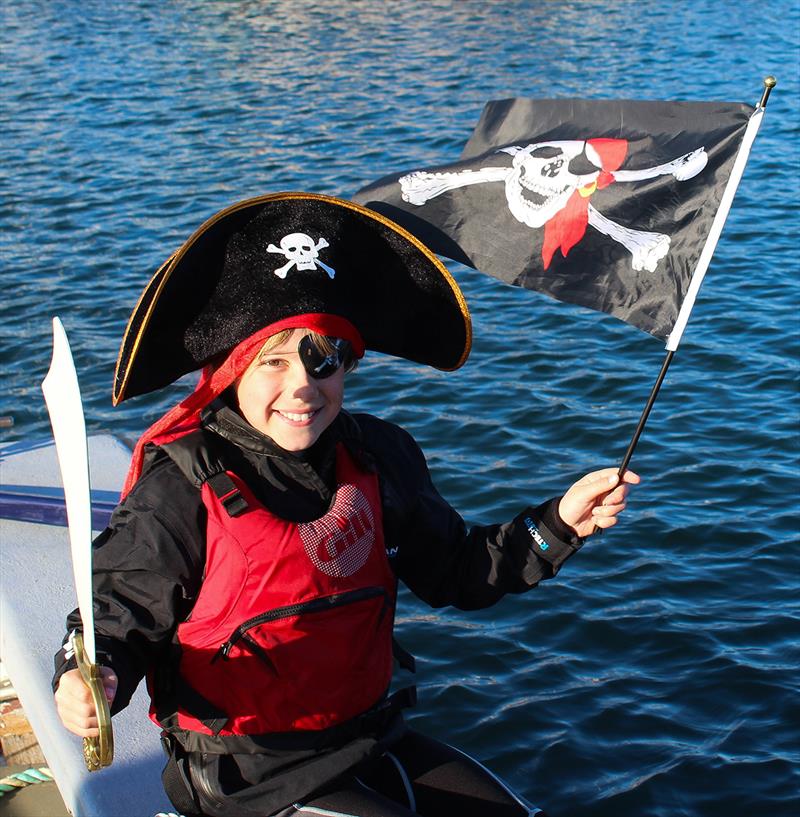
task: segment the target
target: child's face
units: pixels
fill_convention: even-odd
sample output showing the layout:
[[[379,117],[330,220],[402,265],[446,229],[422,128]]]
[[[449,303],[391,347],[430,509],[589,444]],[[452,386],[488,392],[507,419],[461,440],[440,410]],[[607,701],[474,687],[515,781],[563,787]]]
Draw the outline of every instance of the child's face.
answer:
[[[301,451],[310,447],[337,416],[342,406],[344,386],[344,368],[340,367],[326,379],[314,379],[308,374],[298,354],[297,345],[305,330],[295,329],[285,342],[265,353],[261,353],[258,359],[235,384],[235,388],[239,409],[244,418],[255,428],[268,436],[284,449],[290,451]]]

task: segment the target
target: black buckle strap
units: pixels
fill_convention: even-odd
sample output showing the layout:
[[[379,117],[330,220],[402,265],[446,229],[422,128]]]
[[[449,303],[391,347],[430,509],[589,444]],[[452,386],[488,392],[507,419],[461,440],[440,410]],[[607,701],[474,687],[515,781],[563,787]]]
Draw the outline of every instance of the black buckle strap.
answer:
[[[162,772],[162,783],[165,791],[170,800],[179,813],[185,817],[200,817],[201,811],[195,797],[186,766],[185,752],[175,738],[167,732],[161,732],[161,742],[168,758],[167,764]]]
[[[207,479],[207,483],[230,516],[235,517],[247,510],[248,506],[247,501],[229,475],[225,472],[220,472],[213,475]]]

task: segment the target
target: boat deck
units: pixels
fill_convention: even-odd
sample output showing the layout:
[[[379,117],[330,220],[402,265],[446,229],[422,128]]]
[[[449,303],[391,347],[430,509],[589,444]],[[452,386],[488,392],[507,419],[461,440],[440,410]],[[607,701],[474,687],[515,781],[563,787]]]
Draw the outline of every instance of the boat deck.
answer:
[[[147,817],[172,809],[161,785],[160,776],[164,761],[157,728],[147,718],[148,703],[145,689],[139,688],[128,708],[114,717],[115,758],[112,766],[90,774],[84,767],[81,740],[64,730],[56,715],[51,688],[53,657],[63,638],[65,616],[76,604],[59,471],[54,447],[48,440],[38,444],[7,444],[0,447],[0,572],[0,656],[60,793],[66,812],[79,817]],[[101,530],[113,504],[110,498],[118,495],[130,457],[130,449],[108,434],[89,438],[89,451],[93,490],[93,526]],[[29,799],[34,810],[19,814],[35,814],[42,796],[35,790],[50,785],[42,783],[0,798],[0,809],[5,817],[16,813],[9,810],[25,808]],[[62,814],[48,806],[47,817]]]

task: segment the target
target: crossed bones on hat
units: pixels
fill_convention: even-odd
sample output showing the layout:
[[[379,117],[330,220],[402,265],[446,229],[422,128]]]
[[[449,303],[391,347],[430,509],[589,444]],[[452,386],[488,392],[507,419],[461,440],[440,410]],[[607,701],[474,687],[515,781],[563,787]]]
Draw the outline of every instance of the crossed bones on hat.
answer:
[[[514,218],[532,228],[541,228],[564,211],[574,193],[586,199],[597,189],[614,182],[639,181],[670,174],[678,181],[690,179],[702,171],[709,160],[703,146],[662,165],[638,170],[619,170],[627,150],[627,139],[589,139],[540,142],[502,148],[498,151],[513,156],[512,167],[491,167],[453,172],[436,172],[416,171],[399,178],[403,200],[420,206],[442,193],[462,187],[485,182],[504,182],[508,206]],[[589,225],[623,245],[630,252],[633,269],[653,271],[669,250],[670,238],[664,234],[633,229],[611,221],[586,201]],[[583,234],[584,222],[569,245],[561,248],[564,255]],[[544,267],[548,267],[552,253],[543,251]]]
[[[281,254],[289,260],[285,265],[273,271],[281,279],[285,279],[288,272],[293,266],[298,270],[313,270],[318,267],[324,270],[332,280],[335,276],[335,270],[319,259],[319,251],[329,246],[328,241],[322,237],[315,243],[311,237],[304,233],[292,233],[283,237],[280,241],[280,246],[270,243],[267,248],[268,252]]]

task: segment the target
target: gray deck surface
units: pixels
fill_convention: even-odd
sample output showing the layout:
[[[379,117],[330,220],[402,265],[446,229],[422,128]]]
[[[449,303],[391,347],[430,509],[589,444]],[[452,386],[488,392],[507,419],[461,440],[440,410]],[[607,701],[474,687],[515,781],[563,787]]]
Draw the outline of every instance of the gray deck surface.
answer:
[[[77,817],[146,817],[173,810],[159,782],[164,760],[157,727],[147,719],[148,700],[141,685],[129,707],[114,718],[115,761],[110,767],[90,774],[83,764],[81,740],[64,730],[56,715],[51,688],[53,657],[63,639],[65,614],[76,606],[67,529],[55,526],[4,519],[0,523],[0,655],[69,811]],[[61,486],[54,446],[47,444],[24,451],[17,443],[0,447],[0,486]],[[119,492],[129,460],[129,449],[109,435],[90,437],[89,449],[93,489]],[[3,816],[15,814],[7,809],[20,808],[37,799],[35,790],[23,800],[18,793],[0,799],[0,812]],[[56,817],[63,812],[50,811],[46,817]]]

